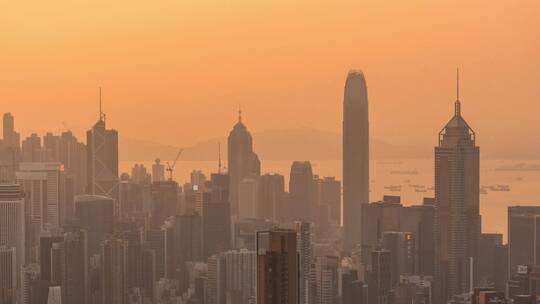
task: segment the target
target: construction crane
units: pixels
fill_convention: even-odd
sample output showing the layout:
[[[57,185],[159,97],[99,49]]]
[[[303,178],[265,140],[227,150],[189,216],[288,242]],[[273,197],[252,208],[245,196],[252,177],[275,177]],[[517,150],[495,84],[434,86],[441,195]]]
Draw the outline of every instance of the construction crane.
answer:
[[[169,181],[172,181],[173,179],[173,173],[176,163],[184,149],[180,149],[177,154],[175,159],[172,165],[171,166],[169,162],[166,162],[167,167],[166,170],[169,174]]]

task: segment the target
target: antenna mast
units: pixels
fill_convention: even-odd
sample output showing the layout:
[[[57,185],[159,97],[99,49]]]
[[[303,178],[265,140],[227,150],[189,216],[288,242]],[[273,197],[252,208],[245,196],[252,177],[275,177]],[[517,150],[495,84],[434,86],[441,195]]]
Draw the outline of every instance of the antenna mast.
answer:
[[[105,121],[105,115],[102,110],[102,94],[101,87],[99,87],[99,120],[104,121]]]
[[[220,143],[218,143],[218,174],[221,174],[222,163],[221,162],[221,154]]]

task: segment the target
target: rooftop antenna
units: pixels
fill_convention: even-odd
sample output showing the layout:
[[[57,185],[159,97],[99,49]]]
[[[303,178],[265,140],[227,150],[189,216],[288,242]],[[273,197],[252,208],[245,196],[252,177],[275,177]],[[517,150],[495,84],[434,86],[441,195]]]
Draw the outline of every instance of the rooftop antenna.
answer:
[[[457,99],[458,101],[460,96],[459,95],[460,92],[459,91],[460,88],[459,87],[460,83],[459,78],[459,69],[458,67],[456,73],[457,89]]]
[[[220,143],[218,143],[218,174],[221,174],[222,163],[221,162],[221,154]]]
[[[460,95],[459,88],[460,83],[459,74],[459,68],[457,68],[456,75],[456,94],[455,111],[455,115],[458,116],[460,115],[461,110],[461,106],[459,98],[460,98],[459,93]]]
[[[105,121],[105,115],[102,110],[102,96],[101,87],[99,87],[99,118],[101,121]]]
[[[241,122],[242,122],[242,114],[241,105],[239,105],[238,117],[238,121]]]

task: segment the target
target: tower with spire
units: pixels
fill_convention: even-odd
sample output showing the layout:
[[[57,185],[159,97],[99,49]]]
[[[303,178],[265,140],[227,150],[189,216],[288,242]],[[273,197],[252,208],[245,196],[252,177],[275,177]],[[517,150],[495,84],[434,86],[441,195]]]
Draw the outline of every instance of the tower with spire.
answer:
[[[87,183],[86,192],[89,194],[100,195],[118,199],[118,188],[119,184],[118,169],[118,133],[115,129],[106,129],[106,116],[102,108],[102,101],[101,88],[99,88],[99,116],[98,120],[91,129],[87,131]]]
[[[456,100],[454,104],[454,115],[439,133],[438,138],[438,144],[435,148],[435,184],[436,218],[435,232],[436,238],[436,273],[438,284],[438,292],[442,303],[454,296],[469,292],[474,283],[474,278],[471,279],[470,272],[477,273],[478,252],[481,224],[479,209],[479,148],[476,144],[476,134],[462,116],[459,86],[459,69],[457,73]]]
[[[228,162],[229,184],[229,199],[231,206],[231,215],[238,215],[238,193],[240,182],[246,178],[260,177],[260,162],[258,156],[253,150],[252,136],[242,121],[242,113],[241,108],[239,108],[238,115],[238,120],[231,131],[228,137]]]

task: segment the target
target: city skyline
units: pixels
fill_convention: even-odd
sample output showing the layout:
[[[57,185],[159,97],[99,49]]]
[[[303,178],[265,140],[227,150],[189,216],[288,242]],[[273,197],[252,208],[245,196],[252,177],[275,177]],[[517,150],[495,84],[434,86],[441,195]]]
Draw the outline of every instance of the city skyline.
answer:
[[[381,2],[374,0],[321,4],[305,0],[264,2],[237,0],[226,2],[164,0],[154,3],[122,0],[82,2],[59,0],[54,3],[6,3],[0,11],[0,40],[7,42],[0,51],[0,111],[3,115],[0,142],[0,304],[540,304],[540,145],[537,122],[540,70],[540,21],[535,11],[540,2],[446,1]]]
[[[236,115],[235,110],[241,104],[251,131],[316,126],[321,129],[339,133],[342,77],[351,68],[359,67],[370,76],[370,91],[374,103],[369,114],[378,127],[372,129],[372,137],[394,142],[417,142],[431,145],[436,139],[428,130],[438,128],[440,121],[445,119],[442,109],[451,107],[445,101],[454,91],[452,70],[458,65],[463,71],[462,97],[475,101],[470,104],[470,119],[475,121],[485,153],[512,145],[527,150],[534,138],[526,130],[538,130],[538,126],[526,110],[537,109],[538,88],[536,84],[539,46],[532,40],[540,26],[533,14],[540,4],[534,1],[522,3],[461,3],[455,6],[445,2],[377,5],[354,3],[326,7],[324,13],[302,1],[293,7],[281,3],[271,6],[236,2],[230,9],[200,4],[172,3],[152,4],[130,4],[131,10],[122,10],[122,1],[106,4],[111,8],[104,11],[99,3],[84,5],[60,1],[54,6],[38,5],[33,9],[17,3],[9,3],[1,16],[7,25],[0,29],[0,36],[7,40],[0,63],[6,72],[0,79],[1,105],[10,105],[10,111],[19,118],[19,131],[61,130],[63,120],[73,129],[82,131],[95,121],[98,87],[103,86],[104,109],[111,119],[110,127],[123,131],[124,136],[154,140],[160,143],[181,146],[194,145],[199,139],[219,137]],[[212,119],[212,125],[202,125],[195,133],[186,131],[201,115]],[[412,122],[404,119],[418,113],[419,107],[425,110],[426,118]],[[408,122],[408,131],[391,128],[395,121]],[[137,129],[123,113],[130,117],[144,118]],[[71,10],[81,17],[81,23],[64,15]],[[312,11],[313,15],[300,16],[294,7]],[[505,145],[506,139],[497,139],[497,134],[506,134],[514,141]],[[51,111],[36,124],[35,113]],[[141,16],[152,25],[143,30],[140,25]],[[242,22],[254,23],[251,30],[242,30]],[[186,27],[175,24],[176,19],[184,20]],[[239,14],[238,21],[232,19],[232,10]],[[275,18],[284,13],[285,21],[280,22]],[[309,115],[296,116],[299,111],[309,111]],[[520,127],[507,121],[521,121]],[[516,106],[506,107],[508,99]],[[487,109],[491,110],[489,116],[481,114]],[[158,18],[162,12],[168,17]]]

